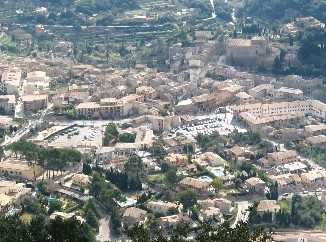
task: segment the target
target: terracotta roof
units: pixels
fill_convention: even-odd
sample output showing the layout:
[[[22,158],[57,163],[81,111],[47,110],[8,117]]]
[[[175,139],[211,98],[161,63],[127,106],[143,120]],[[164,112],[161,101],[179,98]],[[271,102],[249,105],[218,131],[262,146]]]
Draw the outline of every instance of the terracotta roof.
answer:
[[[180,181],[181,186],[182,185],[192,187],[198,189],[204,189],[209,187],[211,183],[209,182],[197,179],[195,178],[187,177]]]
[[[257,212],[276,212],[280,210],[280,205],[277,204],[277,201],[273,200],[261,200],[258,205],[257,208]]]
[[[147,211],[134,207],[129,207],[131,208],[127,208],[125,211],[124,210],[123,217],[127,217],[140,218],[146,215],[147,213]]]

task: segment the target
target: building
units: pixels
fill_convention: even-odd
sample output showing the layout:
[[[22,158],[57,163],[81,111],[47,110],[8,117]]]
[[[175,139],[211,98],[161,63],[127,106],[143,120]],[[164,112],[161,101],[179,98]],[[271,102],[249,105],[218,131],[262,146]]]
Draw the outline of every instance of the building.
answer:
[[[160,214],[164,215],[164,216],[173,214],[178,213],[179,209],[180,206],[178,204],[169,202],[157,201],[149,201],[146,206],[146,207],[154,213]]]
[[[81,103],[76,106],[76,111],[79,116],[89,118],[96,118],[115,119],[129,116],[138,113],[142,113],[144,108],[142,104],[144,100],[143,96],[134,95],[130,95],[119,99],[113,98],[109,98],[101,99],[100,103],[94,102],[85,102]]]
[[[224,198],[215,198],[213,199],[198,200],[197,202],[199,206],[204,209],[210,207],[216,207],[220,209],[223,214],[228,214],[230,211],[232,207],[232,203],[231,201]]]
[[[40,71],[34,71],[36,72],[31,72],[27,73],[26,82],[24,82],[24,93],[27,94],[34,94],[34,92],[43,93],[45,93],[49,91],[49,87],[50,79],[47,75],[46,72]]]
[[[2,114],[6,114],[11,115],[15,113],[15,109],[16,99],[14,95],[1,95],[0,98],[0,112],[2,112]]]
[[[211,182],[205,181],[195,178],[189,177],[187,177],[185,178],[179,182],[179,184],[182,188],[191,189],[195,192],[200,193],[207,193],[211,184]]]
[[[301,174],[301,179],[303,184],[306,188],[315,189],[326,186],[326,171],[324,170],[312,170]]]
[[[171,231],[176,228],[176,226],[182,222],[183,220],[183,219],[182,215],[169,215],[171,216],[160,217],[159,219],[159,223],[162,230],[168,233],[170,231]]]
[[[293,114],[276,115],[265,117],[257,116],[247,112],[244,112],[239,115],[240,118],[250,130],[255,131],[261,130],[263,128],[267,126],[272,126],[276,128],[280,128],[289,126],[290,125],[298,125],[304,118],[304,114],[301,113]]]
[[[283,85],[287,87],[303,90],[306,93],[310,94],[311,92],[320,88],[323,86],[323,80],[320,78],[309,79],[305,79],[300,76],[294,75],[289,75],[282,79]]]
[[[74,213],[68,213],[56,211],[57,212],[53,212],[50,216],[50,219],[53,220],[57,218],[59,218],[63,220],[73,219],[71,218],[73,218],[77,220],[81,223],[84,223],[85,221],[85,219],[80,216],[79,216]]]
[[[296,141],[304,139],[304,131],[303,129],[291,128],[280,128],[282,129],[278,129],[269,134],[270,135],[274,138],[275,138],[285,143],[289,141]]]
[[[199,155],[195,160],[196,164],[197,164],[203,167],[209,167],[207,166],[216,167],[220,167],[218,166],[224,167],[224,166],[227,162],[221,157],[217,154],[212,152],[206,152],[204,153]]]
[[[227,91],[216,91],[218,92],[210,93],[206,93],[196,96],[195,96],[190,99],[183,100],[178,103],[175,107],[175,111],[178,113],[186,113],[193,112],[195,113],[203,111],[205,112],[207,111],[211,111],[223,105],[224,106],[229,103],[230,103],[234,100],[235,96],[231,93]]]
[[[293,150],[287,150],[287,151],[268,153],[266,156],[267,162],[263,164],[264,167],[269,166],[267,167],[272,167],[272,166],[290,163],[295,162],[299,160],[297,152]]]
[[[226,58],[227,62],[233,65],[246,66],[251,66],[260,64],[264,66],[264,60],[271,55],[272,50],[269,44],[268,40],[262,37],[254,37],[251,39],[228,39],[226,42]]]
[[[259,103],[247,104],[232,106],[231,108],[238,116],[242,113],[248,113],[252,116],[257,118],[278,116],[291,115],[295,116],[310,115],[322,120],[326,120],[326,104],[318,100],[308,100],[304,101],[281,102],[263,103]]]
[[[322,120],[322,121],[326,121],[326,104],[318,100],[311,100],[310,103],[310,109],[308,113],[309,114],[316,118],[318,118]]]
[[[236,94],[236,100],[238,104],[242,104],[255,102],[253,101],[256,100],[252,96],[245,92],[240,92]]]
[[[274,86],[271,84],[263,84],[256,86],[252,88],[248,91],[249,95],[255,98],[259,99],[264,98],[264,99],[269,96],[270,96],[274,89]]]
[[[87,175],[83,174],[74,174],[72,177],[72,186],[76,187],[77,188],[82,188],[82,187],[84,188],[88,186],[91,182],[91,177]]]
[[[306,138],[306,141],[308,144],[317,146],[317,145],[321,146],[326,144],[326,135],[317,135],[319,136],[314,136]]]
[[[317,125],[308,125],[304,127],[304,129],[305,135],[309,136],[316,135],[324,135],[322,134],[326,135],[326,124],[319,124]]]
[[[280,211],[280,205],[277,204],[277,201],[273,200],[262,200],[258,203],[257,210],[257,214],[261,216],[262,216],[265,214],[271,214],[271,222],[274,221],[276,213]]]
[[[188,163],[188,159],[187,155],[183,154],[179,154],[171,153],[169,155],[165,157],[165,161],[171,165],[174,166],[179,167],[186,166]]]
[[[148,120],[152,125],[153,130],[156,132],[161,132],[168,131],[175,127],[178,127],[181,123],[180,117],[175,115],[164,116],[160,116],[150,115],[152,116],[148,116]]]
[[[46,72],[42,71],[33,71],[35,72],[31,72],[27,73],[26,81],[27,80],[29,82],[47,82],[49,81],[49,77],[48,79]]]
[[[2,76],[0,86],[0,90],[2,94],[4,94],[13,95],[18,94],[20,86],[21,86],[22,78],[22,71],[18,68],[11,68],[3,73]]]
[[[145,222],[147,218],[147,211],[134,207],[128,207],[130,208],[126,208],[122,216],[122,227],[126,229],[136,224],[141,224]]]
[[[299,89],[292,88],[286,87],[280,87],[279,89],[275,89],[273,84],[262,84],[248,90],[249,94],[255,98],[263,100],[270,99],[276,100],[278,99],[280,100],[287,101],[302,100],[304,96],[303,95],[303,91]]]
[[[306,171],[308,167],[304,163],[300,162],[292,162],[294,163],[289,163],[282,165],[278,166],[277,169],[279,171],[286,173],[296,173],[298,174]]]
[[[207,207],[209,208],[202,209],[201,214],[199,217],[200,220],[204,222],[208,222],[214,224],[218,224],[222,222],[223,222],[223,215],[219,208],[215,207]]]
[[[278,186],[278,193],[281,194],[291,192],[301,191],[303,187],[302,181],[300,176],[298,174],[284,173],[286,174],[276,175],[272,175],[268,177],[274,182],[277,182]]]
[[[43,109],[47,108],[48,102],[48,96],[46,95],[25,95],[27,96],[23,96],[22,101],[23,99],[24,111],[27,112],[37,112]]]
[[[244,157],[248,156],[249,152],[243,147],[241,147],[237,145],[236,145],[232,147],[228,152],[233,160],[237,161],[240,157]]]
[[[299,89],[290,88],[286,87],[282,87],[278,89],[275,89],[273,93],[273,98],[276,99],[280,99],[289,101],[294,100],[301,100],[304,98],[303,91]]]
[[[155,98],[157,94],[155,89],[149,86],[141,86],[137,88],[136,89],[136,94],[140,96],[143,96],[145,100],[151,99],[155,99]]]
[[[257,177],[251,177],[245,181],[245,184],[248,189],[250,193],[255,193],[259,194],[264,195],[266,186],[266,183],[264,181]]]
[[[104,147],[104,146],[99,149],[98,149],[96,153],[97,161],[102,162],[103,162],[103,163],[108,161],[114,158],[114,154],[115,148],[113,147]]]
[[[5,213],[12,207],[20,206],[20,204],[22,200],[26,195],[31,193],[31,189],[30,188],[26,188],[24,184],[20,183],[16,183],[15,181],[9,181],[3,180],[1,181],[0,182],[0,214],[4,214]]]
[[[87,117],[85,118],[92,117],[99,117],[100,115],[100,106],[98,103],[94,102],[85,102],[78,104],[75,109],[76,109],[77,115],[81,117]]]

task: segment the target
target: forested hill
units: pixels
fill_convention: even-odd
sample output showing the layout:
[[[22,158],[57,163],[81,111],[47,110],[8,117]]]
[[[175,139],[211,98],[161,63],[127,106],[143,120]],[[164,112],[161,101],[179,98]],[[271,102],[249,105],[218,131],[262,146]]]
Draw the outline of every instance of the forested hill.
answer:
[[[14,1],[0,1],[0,15],[1,13],[0,21],[3,22],[28,23],[54,24],[77,25],[82,25],[87,24],[88,19],[95,16],[100,19],[104,19],[108,17],[112,18],[118,14],[130,10],[138,9],[138,0],[63,0],[16,0]],[[46,13],[42,12],[41,8],[46,9]]]
[[[90,12],[94,11],[99,12],[97,11],[116,9],[128,9],[133,8],[137,6],[137,0],[16,0],[14,1],[1,1],[0,6],[3,7],[22,8],[46,7],[50,9],[56,8],[60,8],[62,11],[64,8],[90,11]]]
[[[294,17],[301,16],[313,16],[321,21],[326,22],[326,0],[247,0],[242,11],[240,11],[242,16],[246,16],[257,17],[263,21],[272,23],[272,22],[285,20],[290,19]]]

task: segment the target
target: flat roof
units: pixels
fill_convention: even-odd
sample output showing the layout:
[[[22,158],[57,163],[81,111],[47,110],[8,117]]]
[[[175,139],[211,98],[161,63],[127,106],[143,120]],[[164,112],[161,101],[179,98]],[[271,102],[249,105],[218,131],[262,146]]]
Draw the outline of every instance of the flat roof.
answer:
[[[16,98],[15,95],[0,95],[0,102],[14,103],[13,104],[16,102]]]
[[[24,95],[22,99],[24,103],[25,102],[30,102],[34,101],[43,100],[47,99],[49,97],[46,95],[25,95],[25,97]]]
[[[187,100],[183,100],[178,103],[177,106],[191,105],[192,103],[192,99],[185,99]]]

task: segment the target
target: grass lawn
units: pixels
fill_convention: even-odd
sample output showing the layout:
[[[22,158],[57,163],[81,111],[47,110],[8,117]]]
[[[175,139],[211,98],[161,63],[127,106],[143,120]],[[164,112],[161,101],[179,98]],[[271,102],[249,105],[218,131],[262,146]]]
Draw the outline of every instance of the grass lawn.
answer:
[[[20,218],[22,222],[26,223],[30,223],[32,219],[33,215],[29,213],[25,212],[21,215],[21,217]]]
[[[152,175],[148,176],[148,181],[152,183],[163,183],[164,179],[164,174],[154,174],[156,175]]]

